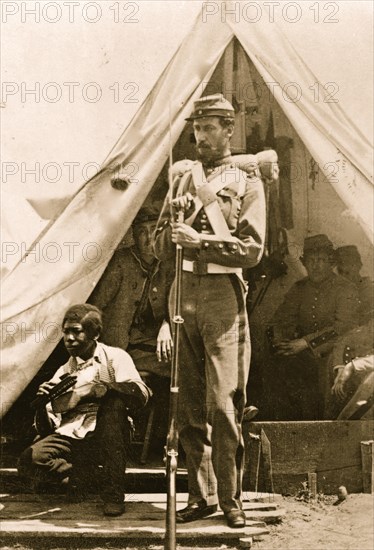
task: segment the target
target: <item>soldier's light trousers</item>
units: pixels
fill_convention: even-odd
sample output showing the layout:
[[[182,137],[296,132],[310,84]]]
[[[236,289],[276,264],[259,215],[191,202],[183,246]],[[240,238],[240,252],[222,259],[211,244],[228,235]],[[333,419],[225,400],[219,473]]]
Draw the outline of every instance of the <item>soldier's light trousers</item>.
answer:
[[[245,287],[235,274],[220,274],[198,275],[183,271],[182,294],[182,315],[185,321],[181,326],[179,381],[178,427],[181,441],[186,454],[189,488],[189,504],[205,499],[208,505],[219,502],[223,511],[241,507],[241,484],[244,448],[241,425],[246,399],[246,386],[249,372],[250,354],[250,342],[248,320],[245,305]],[[173,314],[174,294],[175,289],[173,285],[170,302],[171,318]]]

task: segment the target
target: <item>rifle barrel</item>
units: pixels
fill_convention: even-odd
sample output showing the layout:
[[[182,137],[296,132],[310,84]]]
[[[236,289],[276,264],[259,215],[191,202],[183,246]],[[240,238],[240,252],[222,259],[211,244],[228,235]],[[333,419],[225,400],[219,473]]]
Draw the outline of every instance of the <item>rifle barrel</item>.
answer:
[[[178,394],[179,390],[178,385],[179,355],[180,326],[184,321],[181,314],[182,294],[182,279],[183,249],[180,245],[176,245],[176,266],[174,314],[172,319],[173,327],[173,351],[171,369],[170,396],[169,419],[168,435],[166,445],[166,463],[167,485],[167,505],[166,518],[165,541],[165,550],[176,550],[176,482],[177,468],[178,446],[177,412],[178,404]],[[178,221],[183,222],[183,211],[178,212]]]

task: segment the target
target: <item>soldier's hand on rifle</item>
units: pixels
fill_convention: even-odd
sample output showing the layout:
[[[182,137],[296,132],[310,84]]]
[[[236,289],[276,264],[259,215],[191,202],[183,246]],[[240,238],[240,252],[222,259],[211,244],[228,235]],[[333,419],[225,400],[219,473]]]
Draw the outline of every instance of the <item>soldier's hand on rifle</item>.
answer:
[[[276,350],[276,355],[289,356],[296,355],[302,351],[308,348],[308,344],[305,339],[301,338],[300,339],[296,339],[288,341],[283,341],[276,344],[277,352]]]
[[[43,383],[39,386],[37,393],[38,396],[47,395],[49,395],[51,389],[57,384],[49,381]]]
[[[186,219],[190,214],[192,214],[192,210],[194,205],[194,201],[193,197],[191,193],[187,192],[186,194],[178,197],[172,200],[171,204],[174,212],[179,212],[177,211],[183,210]]]
[[[161,362],[162,360],[166,362],[170,362],[172,358],[172,354],[173,344],[171,332],[169,323],[167,321],[163,321],[162,325],[159,331],[157,338],[157,346],[156,353],[158,361]]]
[[[190,226],[184,223],[179,222],[175,222],[171,224],[172,230],[172,234],[171,238],[173,243],[181,245],[184,248],[200,248],[201,244],[201,237],[199,233],[194,229]]]

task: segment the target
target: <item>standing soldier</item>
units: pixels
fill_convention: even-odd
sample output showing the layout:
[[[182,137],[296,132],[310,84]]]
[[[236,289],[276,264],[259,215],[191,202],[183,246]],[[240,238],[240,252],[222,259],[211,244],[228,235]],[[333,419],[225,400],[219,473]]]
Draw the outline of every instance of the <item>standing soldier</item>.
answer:
[[[230,527],[239,528],[246,526],[241,500],[241,482],[244,450],[241,425],[246,398],[246,389],[250,359],[250,344],[247,313],[245,305],[246,289],[242,276],[242,269],[257,265],[263,254],[266,218],[263,185],[260,178],[248,175],[234,164],[230,150],[230,140],[234,130],[234,108],[220,93],[197,100],[191,116],[199,161],[180,161],[173,166],[173,192],[172,209],[184,209],[185,223],[176,222],[171,219],[169,197],[165,202],[155,234],[155,252],[157,257],[164,260],[174,254],[176,243],[184,248],[182,292],[182,315],[184,322],[181,327],[179,378],[178,428],[182,445],[186,453],[189,484],[189,498],[187,507],[177,512],[177,523],[187,522],[208,516],[216,511],[218,502]],[[171,307],[174,298],[172,286]]]

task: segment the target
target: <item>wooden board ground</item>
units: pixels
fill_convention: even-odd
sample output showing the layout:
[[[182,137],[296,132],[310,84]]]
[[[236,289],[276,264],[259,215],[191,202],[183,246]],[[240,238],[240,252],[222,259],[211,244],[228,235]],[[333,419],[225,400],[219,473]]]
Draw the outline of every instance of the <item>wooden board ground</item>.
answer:
[[[114,540],[119,537],[127,539],[163,539],[165,530],[166,496],[161,494],[151,495],[128,495],[125,514],[117,518],[103,517],[101,501],[98,497],[94,497],[88,502],[77,504],[67,503],[62,495],[13,495],[2,495],[1,501],[3,507],[0,512],[2,540],[22,538],[58,538],[65,537]],[[255,495],[243,503],[248,525],[242,529],[231,529],[227,526],[223,515],[220,511],[208,518],[188,524],[176,526],[178,539],[198,540],[203,541],[237,539],[241,537],[262,535],[268,532],[265,522],[281,521],[285,513],[275,502],[273,495]],[[187,494],[180,494],[178,498],[177,510],[186,504]],[[257,498],[263,502],[254,502]]]

